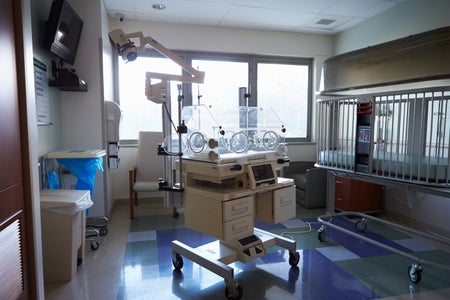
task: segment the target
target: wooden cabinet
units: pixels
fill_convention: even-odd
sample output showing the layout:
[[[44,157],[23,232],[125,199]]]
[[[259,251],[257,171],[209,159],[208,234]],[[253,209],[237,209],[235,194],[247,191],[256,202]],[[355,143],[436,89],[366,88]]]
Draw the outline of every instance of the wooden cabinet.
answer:
[[[381,210],[381,198],[383,186],[346,177],[335,177],[335,209],[344,211],[367,212],[376,212]]]
[[[23,65],[18,62],[22,61],[23,45],[18,41],[23,41],[21,6],[21,1],[6,0],[1,2],[0,19],[0,63],[3,71],[0,77],[1,92],[0,97],[0,146],[1,150],[0,161],[1,170],[0,175],[0,271],[1,275],[0,294],[0,299],[35,299],[35,290],[30,291],[35,284],[34,268],[29,266],[29,261],[33,262],[33,256],[27,257],[33,249],[33,242],[28,237],[26,220],[30,218],[31,212],[26,213],[25,209],[31,208],[31,201],[29,206],[25,207],[25,191],[30,188],[24,177],[24,170],[28,170],[27,166],[22,165],[22,157],[28,155],[26,145],[22,146],[22,140],[26,140],[27,134],[25,121],[21,122],[20,104],[24,102],[24,90],[19,91],[24,87],[19,84],[24,82]]]

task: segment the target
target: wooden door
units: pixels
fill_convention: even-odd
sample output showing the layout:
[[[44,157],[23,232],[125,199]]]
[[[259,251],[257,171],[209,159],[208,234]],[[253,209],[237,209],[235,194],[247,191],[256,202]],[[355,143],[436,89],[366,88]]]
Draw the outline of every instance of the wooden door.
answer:
[[[19,103],[18,78],[16,55],[16,23],[18,16],[14,14],[14,0],[0,0],[0,65],[2,70],[0,74],[0,202],[0,275],[1,280],[0,289],[0,299],[29,299],[29,288],[26,239],[24,201],[24,181],[22,167],[22,154]]]

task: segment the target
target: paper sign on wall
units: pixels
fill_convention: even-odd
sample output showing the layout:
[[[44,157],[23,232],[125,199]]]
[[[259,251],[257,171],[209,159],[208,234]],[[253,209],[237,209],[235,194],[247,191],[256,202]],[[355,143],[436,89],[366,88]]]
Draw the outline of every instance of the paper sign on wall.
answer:
[[[50,117],[49,96],[48,91],[47,70],[47,66],[42,62],[34,58],[34,66],[35,88],[36,105],[36,109],[37,125],[50,125]]]

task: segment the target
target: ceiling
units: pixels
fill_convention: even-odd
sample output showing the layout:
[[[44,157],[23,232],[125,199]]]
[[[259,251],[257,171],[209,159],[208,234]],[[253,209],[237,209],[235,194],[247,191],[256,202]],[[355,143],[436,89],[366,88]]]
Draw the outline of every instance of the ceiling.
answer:
[[[302,32],[320,34],[334,34],[349,28],[406,0],[264,0],[104,0],[108,13],[111,17],[136,20],[164,22],[183,24],[200,25],[281,31],[294,32]],[[166,9],[158,10],[153,8],[153,4],[163,4]]]

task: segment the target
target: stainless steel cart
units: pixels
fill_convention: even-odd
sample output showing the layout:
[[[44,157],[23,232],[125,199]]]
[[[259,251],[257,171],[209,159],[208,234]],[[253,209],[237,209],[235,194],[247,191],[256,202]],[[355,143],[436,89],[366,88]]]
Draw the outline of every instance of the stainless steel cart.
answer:
[[[422,265],[427,266],[432,268],[450,270],[450,265],[446,265],[428,261],[387,245],[363,235],[361,233],[367,231],[367,221],[369,220],[374,221],[413,235],[422,237],[445,245],[450,246],[450,240],[435,234],[420,231],[385,220],[366,214],[358,212],[342,212],[333,214],[319,216],[318,220],[322,225],[318,230],[318,237],[320,241],[325,241],[326,237],[326,228],[330,227],[350,235],[351,236],[357,238],[401,256],[413,261],[412,265],[408,267],[408,272],[409,278],[412,283],[418,283],[421,281],[423,268]],[[333,219],[340,216],[347,217],[356,217],[360,219],[354,224],[355,231],[352,231],[332,223]]]

